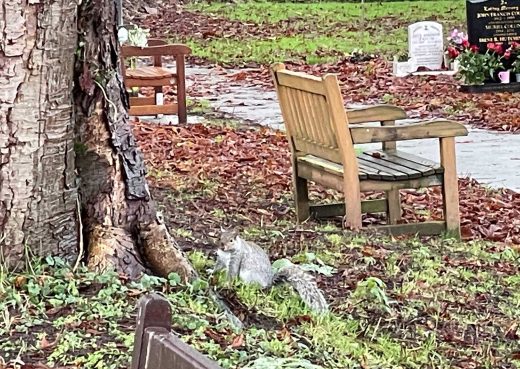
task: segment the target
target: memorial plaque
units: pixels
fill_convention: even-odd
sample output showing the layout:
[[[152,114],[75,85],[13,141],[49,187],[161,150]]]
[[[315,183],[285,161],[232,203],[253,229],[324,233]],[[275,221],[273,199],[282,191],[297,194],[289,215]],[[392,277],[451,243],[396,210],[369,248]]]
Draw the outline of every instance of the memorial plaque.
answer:
[[[408,27],[408,35],[409,57],[414,59],[417,67],[426,67],[432,70],[437,70],[441,69],[443,61],[443,54],[444,50],[443,43],[443,26],[437,22],[425,21],[412,24]]]
[[[520,42],[520,0],[466,0],[468,35],[470,45],[477,45],[482,52],[486,51],[488,43],[503,43],[506,47],[513,41]]]

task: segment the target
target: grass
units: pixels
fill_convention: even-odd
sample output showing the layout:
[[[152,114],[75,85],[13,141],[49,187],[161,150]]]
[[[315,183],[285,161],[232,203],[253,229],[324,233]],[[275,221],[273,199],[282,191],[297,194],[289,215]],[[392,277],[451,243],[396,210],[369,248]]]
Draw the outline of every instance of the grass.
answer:
[[[293,260],[324,266],[316,255],[320,252],[332,253],[335,258],[325,258],[334,273],[332,277],[321,276],[322,281],[330,280],[344,295],[336,298],[329,296],[332,303],[332,314],[314,317],[302,304],[297,295],[285,285],[265,291],[237,282],[230,288],[221,274],[210,280],[207,273],[214,263],[205,253],[195,250],[189,257],[204,278],[186,286],[180,285],[176,274],[167,279],[146,276],[135,282],[124,280],[114,273],[94,274],[83,268],[74,273],[61,259],[48,257],[44,260],[34,260],[28,273],[12,273],[2,270],[0,277],[0,310],[3,322],[0,326],[0,361],[11,365],[38,360],[50,366],[80,366],[84,368],[125,368],[128,364],[132,347],[136,300],[149,290],[161,290],[173,304],[173,327],[183,339],[227,368],[241,367],[262,368],[263,363],[272,368],[284,368],[284,358],[291,357],[303,368],[311,361],[318,368],[451,368],[476,362],[479,368],[519,368],[520,361],[514,359],[518,340],[511,332],[520,307],[520,275],[489,267],[493,265],[519,265],[518,251],[483,242],[459,243],[452,240],[432,240],[426,244],[416,239],[396,242],[389,239],[349,235],[331,226],[342,242],[329,237],[314,239],[312,250],[291,256]],[[205,292],[208,281],[218,286],[222,294],[242,303],[242,314],[250,321],[243,332],[235,333]],[[356,252],[368,249],[375,241],[382,252],[379,256],[352,259]],[[283,229],[265,231],[271,238],[287,236]],[[246,232],[251,238],[258,230],[252,229]],[[344,284],[353,286],[345,291]]]
[[[247,23],[254,32],[249,36],[244,36],[243,32],[230,32],[224,22],[222,36],[207,39],[195,37],[189,37],[185,40],[193,50],[194,55],[213,62],[228,64],[238,64],[251,62],[268,63],[281,60],[304,61],[311,64],[326,62],[333,62],[343,55],[351,53],[355,50],[392,56],[407,50],[407,26],[415,21],[430,20],[440,21],[444,26],[446,35],[452,27],[463,27],[465,16],[465,2],[461,0],[454,1],[431,1],[368,3],[363,7],[360,3],[347,3],[325,2],[308,4],[300,3],[278,3],[250,1],[240,2],[232,6],[222,3],[213,3],[195,2],[187,5],[189,10],[200,12],[212,17],[216,16],[231,20],[236,20]]]
[[[260,24],[268,24],[293,19],[302,23],[308,20],[312,19],[324,25],[340,22],[358,22],[364,17],[368,21],[398,17],[404,22],[409,23],[420,20],[441,19],[445,22],[458,22],[465,17],[465,0],[446,0],[434,1],[430,0],[413,2],[405,1],[387,2],[379,3],[375,2],[362,4],[358,2],[354,3],[333,2],[305,3],[254,1],[242,1],[230,7],[228,3],[214,2],[210,3],[202,2],[192,2],[188,5],[188,9],[217,14],[232,19]]]

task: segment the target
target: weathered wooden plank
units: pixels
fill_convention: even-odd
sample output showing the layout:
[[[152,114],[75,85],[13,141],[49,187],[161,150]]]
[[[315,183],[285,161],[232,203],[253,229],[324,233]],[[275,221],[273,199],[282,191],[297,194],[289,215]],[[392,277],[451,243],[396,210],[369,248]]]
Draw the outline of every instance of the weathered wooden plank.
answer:
[[[154,102],[156,102],[154,97],[130,97],[130,105],[133,106],[153,105],[156,103]]]
[[[408,174],[395,168],[391,168],[389,165],[385,165],[378,163],[373,160],[370,160],[369,156],[364,157],[363,155],[358,155],[358,163],[363,165],[365,167],[369,167],[378,170],[381,174],[383,180],[405,180],[409,178]]]
[[[339,148],[338,141],[335,132],[335,128],[332,123],[327,104],[325,97],[320,95],[313,95],[312,100],[317,112],[321,119],[317,121],[320,125],[318,127],[322,133],[326,143],[330,146],[329,147]]]
[[[443,183],[443,176],[439,174],[435,174],[430,176],[413,179],[398,181],[381,181],[368,179],[360,182],[361,190],[362,192],[371,191],[385,191],[397,189],[401,189],[422,188],[440,185]]]
[[[354,144],[393,141],[397,141],[417,139],[463,136],[468,134],[467,129],[461,124],[454,121],[442,120],[432,120],[400,126],[372,127],[356,127],[350,128],[352,139]]]
[[[278,97],[283,119],[285,124],[285,129],[291,149],[293,153],[297,150],[294,143],[294,139],[297,137],[302,137],[302,133],[299,131],[297,126],[294,122],[295,119],[297,119],[294,113],[292,105],[289,102],[287,94],[289,89],[283,86],[279,86],[277,83],[276,71],[273,71],[274,79]]]
[[[343,176],[343,165],[338,163],[333,162],[313,155],[305,155],[297,159],[298,163],[305,163],[309,165],[314,166],[315,168],[323,170],[335,175],[339,176]],[[364,179],[368,178],[367,174],[364,171],[360,170],[359,175],[359,179]]]
[[[444,216],[448,232],[455,237],[460,238],[460,223],[459,204],[458,181],[456,169],[455,142],[454,138],[444,138],[440,140],[440,149],[441,163],[444,168],[443,198],[444,206]]]
[[[343,180],[342,176],[337,174],[331,173],[322,169],[315,167],[304,162],[300,162],[298,168],[298,175],[303,178],[310,180],[329,188],[335,189],[341,192],[343,191]]]
[[[383,160],[382,158],[372,156],[366,153],[361,153],[363,154],[358,155],[358,160],[362,159],[361,160],[380,165],[394,171],[403,173],[407,178],[418,178],[423,176],[421,171],[415,170],[392,161],[387,160]],[[396,176],[397,179],[407,179],[405,178]]]
[[[277,71],[277,80],[279,85],[288,87],[294,89],[305,91],[312,93],[322,95],[326,95],[326,90],[322,78],[313,76],[307,74],[285,70]]]
[[[155,46],[151,46],[143,48],[135,46],[125,46],[121,47],[121,55],[125,58],[129,57],[142,56],[155,56],[176,55],[180,54],[187,55],[191,53],[191,49],[187,46],[182,44],[168,44],[170,45]]]
[[[302,116],[302,112],[297,104],[297,100],[295,94],[296,90],[289,88],[284,88],[288,105],[292,111],[293,120],[289,123],[294,127],[295,127],[294,131],[298,133],[294,136],[301,139],[307,142],[311,142],[310,138],[307,132],[307,128],[303,121]]]
[[[338,81],[337,76],[332,74],[328,74],[323,77],[325,90],[331,118],[343,157],[342,163],[345,163],[343,178],[343,191],[346,203],[346,214],[344,224],[348,229],[357,230],[362,227],[361,214],[360,182],[358,178],[359,174],[355,150],[352,143],[353,141],[348,128],[347,123],[348,122]]]
[[[172,77],[157,79],[139,79],[124,77],[124,83],[126,87],[158,87],[174,85],[176,84],[177,79],[176,77]]]
[[[397,224],[400,219],[401,221],[401,205],[400,194],[398,189],[393,189],[395,190],[386,191],[386,197],[388,212],[387,210],[387,215],[388,223],[393,224]]]
[[[168,104],[166,105],[149,105],[135,106],[131,106],[129,110],[129,115],[134,116],[152,115],[161,114],[165,114],[169,115],[178,113],[178,108],[177,104]]]
[[[382,143],[382,149],[385,150],[397,150],[396,141],[387,141]],[[395,120],[390,120],[386,121],[382,121],[381,124],[383,126],[395,126]]]
[[[431,222],[417,223],[402,224],[392,225],[372,226],[365,228],[368,230],[372,230],[378,232],[394,235],[395,236],[405,234],[415,234],[424,236],[431,235],[436,235],[441,234],[446,231],[446,226],[444,221],[429,221]]]
[[[358,161],[358,163],[359,171],[367,175],[366,179],[380,180],[384,179],[382,177],[383,174],[385,175],[385,180],[393,180],[394,178],[391,174],[385,173],[381,173],[379,170],[369,167],[363,165],[363,163]]]
[[[339,148],[335,148],[325,147],[309,141],[298,137],[294,137],[293,142],[294,146],[298,152],[308,154],[325,159],[329,161],[337,163],[341,163],[342,157]]]
[[[347,115],[349,124],[356,124],[372,122],[393,121],[407,118],[406,112],[401,108],[391,105],[382,105],[376,105],[366,106],[354,108],[347,108]]]
[[[378,157],[382,160],[388,161],[414,170],[421,173],[423,177],[434,174],[437,170],[442,171],[440,165],[422,158],[412,155],[407,155],[401,151],[393,151],[375,150],[370,151],[366,151],[365,153],[370,156],[374,157],[374,155]],[[411,157],[415,158],[415,162],[410,160]],[[428,163],[428,165],[424,164]]]
[[[312,217],[317,218],[325,218],[330,217],[341,216],[345,215],[345,203],[334,203],[332,204],[326,204],[314,205],[310,206],[310,212]],[[387,203],[386,199],[377,199],[375,200],[366,200],[361,202],[361,209],[362,213],[370,213],[387,212]]]
[[[311,131],[315,141],[320,143],[321,145],[328,146],[328,142],[324,139],[323,134],[323,130],[320,126],[321,120],[322,118],[318,115],[317,115],[313,104],[312,99],[313,94],[307,93],[302,93],[303,106],[305,110],[305,114],[307,115],[311,125]]]
[[[293,158],[292,167],[293,175],[294,197],[296,214],[298,223],[302,222],[309,218],[310,214],[309,202],[308,193],[308,184],[306,179],[299,176],[298,171],[298,165],[297,158]]]
[[[172,368],[179,369],[221,369],[221,367],[215,362],[206,357],[183,342],[172,334],[159,329],[149,329],[147,332],[147,337],[149,341],[149,345],[150,349],[146,352],[147,358],[146,365],[143,369],[168,369]]]
[[[440,163],[435,162],[425,158],[403,151],[399,151],[394,155],[397,155],[399,158],[407,160],[414,163],[420,164],[424,166],[427,166],[434,169],[436,173],[441,174],[445,171],[444,170]],[[391,151],[390,154],[394,154]]]
[[[168,369],[172,368],[181,369],[222,369],[219,365],[177,338],[171,331],[171,310],[168,301],[156,293],[150,293],[142,298],[139,302],[136,333],[132,360],[131,369]]]

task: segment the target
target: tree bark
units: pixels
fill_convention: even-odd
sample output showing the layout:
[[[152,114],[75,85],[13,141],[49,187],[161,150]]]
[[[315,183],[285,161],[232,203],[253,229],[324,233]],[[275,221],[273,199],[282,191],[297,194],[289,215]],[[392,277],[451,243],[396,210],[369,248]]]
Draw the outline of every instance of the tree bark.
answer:
[[[119,46],[117,40],[115,5],[114,0],[83,0],[78,7],[76,2],[68,0],[48,1],[0,0],[5,3],[0,8],[0,30],[4,29],[0,52],[0,175],[0,227],[4,236],[0,246],[2,255],[11,266],[23,260],[27,249],[37,255],[57,254],[73,260],[83,247],[88,251],[88,265],[95,270],[113,268],[133,278],[150,269],[163,277],[174,271],[186,280],[194,276],[194,270],[169,234],[157,211],[148,190],[143,159],[132,134],[127,112],[128,106],[127,96],[120,75]]]
[[[74,52],[76,47],[76,2],[72,0],[42,1],[0,0],[0,207],[1,257],[11,266],[18,265],[29,251],[39,255],[58,254],[73,259],[77,249],[76,203],[77,189],[75,182],[71,94],[73,79]]]

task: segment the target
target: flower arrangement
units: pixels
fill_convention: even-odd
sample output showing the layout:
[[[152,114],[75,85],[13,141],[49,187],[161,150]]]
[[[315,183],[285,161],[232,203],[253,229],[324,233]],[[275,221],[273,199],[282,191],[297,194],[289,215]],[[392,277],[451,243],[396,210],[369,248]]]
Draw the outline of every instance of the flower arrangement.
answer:
[[[450,35],[447,39],[448,43],[445,53],[450,61],[454,60],[463,52],[470,47],[467,34],[458,30],[459,29],[454,29]]]
[[[475,85],[482,84],[487,80],[493,80],[496,78],[495,74],[499,71],[504,69],[503,58],[504,60],[504,53],[503,44],[499,43],[488,43],[486,52],[483,54],[479,52],[479,48],[473,45],[465,48],[457,58],[459,62],[459,79],[463,80],[465,84]]]
[[[518,74],[520,74],[520,43],[518,42],[512,42],[510,46],[504,53],[504,57],[505,59],[510,61],[511,65],[511,69],[513,73]],[[517,76],[517,82],[520,82],[518,78]]]

